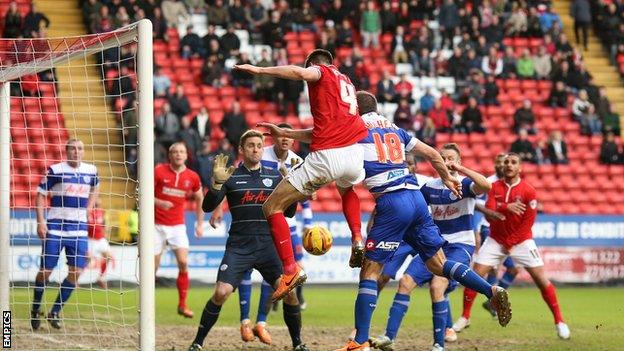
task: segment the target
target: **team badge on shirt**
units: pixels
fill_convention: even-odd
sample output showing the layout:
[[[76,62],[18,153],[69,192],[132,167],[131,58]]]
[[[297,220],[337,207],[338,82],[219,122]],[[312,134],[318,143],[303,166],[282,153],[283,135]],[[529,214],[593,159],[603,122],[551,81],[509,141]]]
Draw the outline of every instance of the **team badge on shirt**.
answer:
[[[529,203],[530,208],[531,206],[531,209],[536,209],[537,205],[537,200],[533,199],[535,200],[531,200]]]
[[[90,183],[91,177],[89,176],[83,176],[83,179],[85,183]]]
[[[263,184],[267,187],[271,187],[273,184],[273,180],[269,178],[266,178],[262,180]]]

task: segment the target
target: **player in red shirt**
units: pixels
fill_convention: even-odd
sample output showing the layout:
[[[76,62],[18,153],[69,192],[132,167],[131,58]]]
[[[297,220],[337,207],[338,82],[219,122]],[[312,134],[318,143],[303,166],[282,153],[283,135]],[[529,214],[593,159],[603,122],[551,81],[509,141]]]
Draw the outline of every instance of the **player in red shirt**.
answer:
[[[104,279],[108,264],[113,258],[109,244],[105,234],[105,212],[101,207],[101,202],[98,197],[94,208],[88,211],[88,226],[89,248],[89,254],[90,260],[95,260],[100,272],[100,274],[96,282],[101,288],[106,289],[108,285]]]
[[[178,264],[179,272],[176,283],[179,295],[178,314],[182,315],[187,318],[193,318],[193,312],[186,306],[186,299],[190,284],[188,273],[188,257],[189,245],[184,218],[185,202],[190,195],[195,201],[196,205],[195,210],[196,214],[195,235],[200,238],[203,234],[203,219],[204,215],[202,208],[203,194],[199,175],[186,167],[185,163],[187,159],[187,149],[184,143],[178,142],[171,145],[168,153],[169,163],[157,165],[155,169],[155,239],[155,269],[158,269],[162,253],[167,245],[173,250]]]
[[[363,151],[356,143],[368,135],[367,129],[359,115],[355,89],[348,77],[340,73],[332,63],[334,58],[327,50],[318,49],[311,52],[306,59],[305,68],[293,65],[270,67],[258,67],[251,65],[237,65],[233,68],[253,74],[262,74],[284,79],[307,81],[309,91],[309,100],[314,123],[313,129],[297,130],[283,129],[268,123],[260,123],[259,126],[267,127],[274,138],[285,137],[311,143],[311,152],[300,166],[294,168],[273,192],[265,203],[263,209],[271,230],[274,242],[284,267],[284,273],[278,287],[272,297],[276,302],[307,279],[306,273],[296,264],[291,244],[290,231],[283,212],[290,204],[306,199],[321,187],[335,181],[342,198],[343,211],[352,234],[352,253],[349,263],[351,267],[360,267],[364,256],[364,247],[361,234],[360,202],[352,186],[364,180]]]
[[[510,153],[505,157],[503,167],[504,177],[493,183],[492,188],[488,194],[486,206],[490,210],[498,212],[499,216],[488,218],[491,228],[490,236],[485,240],[474,259],[475,263],[473,269],[478,274],[484,277],[494,268],[498,267],[508,256],[512,258],[515,264],[525,268],[541,291],[543,299],[552,311],[558,335],[561,339],[568,339],[570,335],[570,330],[563,320],[557,298],[555,287],[546,276],[544,270],[544,265],[535,242],[532,236],[532,229],[537,213],[537,199],[535,190],[527,181],[520,179],[521,167],[521,159],[519,155],[514,153]],[[453,327],[458,332],[469,325],[470,311],[477,292],[466,288],[464,292],[464,307],[462,315]]]

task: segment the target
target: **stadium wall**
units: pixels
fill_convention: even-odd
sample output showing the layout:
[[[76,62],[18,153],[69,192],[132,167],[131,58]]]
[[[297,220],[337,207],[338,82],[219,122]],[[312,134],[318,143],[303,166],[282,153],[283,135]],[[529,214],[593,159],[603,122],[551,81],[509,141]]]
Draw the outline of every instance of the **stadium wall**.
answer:
[[[548,274],[554,281],[566,283],[600,283],[624,279],[624,216],[552,215],[539,215],[533,229],[535,238],[541,250]],[[327,254],[320,256],[305,255],[304,262],[310,283],[342,283],[357,282],[358,272],[349,268],[347,264],[350,252],[350,242],[347,225],[341,213],[314,213],[314,223],[328,228],[334,236],[334,246]],[[205,237],[196,239],[193,234],[194,213],[188,211],[186,215],[187,231],[191,244],[191,250],[189,256],[190,274],[192,279],[211,283],[215,281],[227,236],[230,218],[226,213],[223,224],[214,230],[205,220]],[[32,281],[38,268],[41,243],[36,234],[36,219],[34,210],[13,210],[11,214],[12,274],[12,281]],[[137,256],[137,248],[133,245],[115,246],[112,253],[124,264],[114,264],[107,274],[110,281],[133,275],[137,271],[136,260],[129,259]],[[169,253],[163,257],[161,267],[158,272],[159,276],[175,278],[177,274],[177,267],[173,255]],[[81,278],[81,283],[96,281],[98,262],[91,262],[93,269],[89,269]],[[53,273],[51,280],[55,281],[56,277],[63,277],[66,272],[66,265],[60,265],[61,271]],[[122,232],[127,230],[122,223],[118,229]],[[254,271],[254,279],[259,282],[260,276]],[[528,275],[522,274],[520,280],[528,280]],[[363,223],[367,220],[369,216],[364,216]]]

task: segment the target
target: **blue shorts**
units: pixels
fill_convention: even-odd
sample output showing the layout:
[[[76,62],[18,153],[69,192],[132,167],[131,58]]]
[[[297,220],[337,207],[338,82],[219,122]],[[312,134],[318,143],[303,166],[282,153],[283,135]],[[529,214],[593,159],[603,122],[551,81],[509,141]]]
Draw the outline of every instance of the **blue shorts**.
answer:
[[[373,219],[373,224],[366,241],[366,258],[376,262],[384,264],[390,260],[402,241],[408,244],[425,260],[431,258],[446,242],[441,236],[438,228],[433,221],[421,191],[404,189],[380,195],[376,200],[375,215]]]
[[[385,263],[383,269],[382,274],[391,277],[392,279],[396,279],[396,275],[398,271],[405,261],[407,260],[408,256],[416,256],[417,254],[410,245],[402,241],[399,246],[399,247],[394,253],[390,260]]]
[[[88,239],[86,236],[74,237],[63,237],[49,234],[48,233],[43,241],[43,249],[40,266],[47,270],[52,270],[57,266],[61,251],[64,247],[68,266],[71,266],[79,268],[86,268],[88,261]]]
[[[472,255],[474,252],[474,246],[458,243],[448,243],[442,247],[447,259],[453,261],[462,263],[468,266],[470,265]],[[420,286],[430,282],[433,277],[433,275],[427,268],[423,260],[419,256],[415,256],[404,273],[407,274]],[[454,290],[458,284],[455,280],[450,279],[448,289],[447,287],[446,294]]]
[[[490,233],[490,227],[488,226],[481,226],[480,230],[481,244],[482,245],[486,238],[489,237]],[[511,257],[508,256],[503,262],[503,266],[507,268],[507,269],[516,267]]]
[[[294,227],[290,227],[291,235],[291,242],[292,248],[294,255],[295,261],[301,261],[303,258],[303,251],[302,240],[300,236],[298,235],[296,231],[297,227],[293,226]]]

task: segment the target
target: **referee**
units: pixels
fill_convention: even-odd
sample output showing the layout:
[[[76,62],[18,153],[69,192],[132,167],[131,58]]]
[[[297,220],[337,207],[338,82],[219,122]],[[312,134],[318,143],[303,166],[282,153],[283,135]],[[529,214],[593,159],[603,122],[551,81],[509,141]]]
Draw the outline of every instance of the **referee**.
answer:
[[[232,216],[232,220],[224,256],[220,265],[214,294],[208,301],[203,311],[196,336],[188,350],[193,351],[201,350],[206,336],[218,318],[222,305],[239,285],[246,271],[253,268],[259,271],[266,282],[275,287],[282,272],[282,265],[273,243],[269,227],[262,210],[262,205],[281,180],[282,176],[279,172],[262,166],[261,161],[263,152],[264,140],[262,133],[255,130],[249,130],[240,137],[239,150],[244,160],[238,168],[226,167],[228,156],[218,155],[215,160],[210,188],[204,199],[202,207],[205,212],[212,212],[226,196]],[[301,322],[300,306],[294,290],[284,298],[283,316],[291,337],[294,351],[309,351],[300,338]],[[295,214],[296,204],[286,210],[286,216],[291,217]]]

